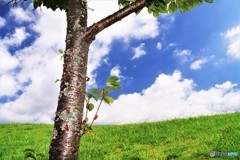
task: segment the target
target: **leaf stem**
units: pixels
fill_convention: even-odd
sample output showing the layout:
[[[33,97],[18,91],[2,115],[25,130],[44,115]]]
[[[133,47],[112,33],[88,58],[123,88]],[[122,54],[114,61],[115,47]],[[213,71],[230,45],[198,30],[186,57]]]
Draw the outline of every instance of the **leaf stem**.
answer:
[[[90,125],[90,127],[91,127],[96,119],[95,118],[98,114],[100,107],[104,99],[102,98],[98,106],[97,110],[93,119]]]
[[[89,105],[90,98],[88,98],[86,106],[86,113],[84,121],[85,119],[86,121],[88,114],[88,112],[89,110],[87,106]]]

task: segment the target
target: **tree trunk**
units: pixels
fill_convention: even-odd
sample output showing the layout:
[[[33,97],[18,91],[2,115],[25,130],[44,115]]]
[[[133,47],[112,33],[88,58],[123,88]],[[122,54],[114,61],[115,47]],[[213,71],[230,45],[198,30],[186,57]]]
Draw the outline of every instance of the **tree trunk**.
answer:
[[[85,93],[88,53],[90,42],[84,37],[84,33],[86,33],[87,25],[87,5],[86,1],[82,0],[68,0],[67,23],[66,49],[64,55],[63,73],[61,81],[60,91],[59,95],[58,104],[53,132],[52,141],[50,146],[49,157],[50,160],[78,160],[78,152],[81,134],[81,128],[83,113]]]
[[[67,25],[66,48],[64,55],[63,74],[62,76],[58,103],[54,125],[52,136],[52,141],[50,146],[49,157],[50,160],[77,160],[80,141],[82,134],[81,128],[82,122],[83,113],[85,97],[86,80],[87,80],[86,74],[87,68],[88,55],[89,47],[92,42],[97,34],[106,28],[111,25],[132,13],[138,11],[144,7],[145,0],[139,0],[122,9],[87,28],[87,0],[68,0],[67,17]]]

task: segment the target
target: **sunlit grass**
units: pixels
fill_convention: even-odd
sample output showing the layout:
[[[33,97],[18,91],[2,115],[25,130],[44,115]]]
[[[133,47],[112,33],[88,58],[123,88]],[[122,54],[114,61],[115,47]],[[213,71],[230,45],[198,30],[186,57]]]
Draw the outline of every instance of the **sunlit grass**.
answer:
[[[129,125],[109,126],[94,126],[95,137],[88,134],[82,138],[80,149],[80,159],[83,160],[161,160],[175,159],[184,160],[217,159],[240,159],[240,156],[236,157],[232,157],[220,156],[213,158],[210,157],[210,152],[214,151],[223,152],[238,152],[240,155],[240,113],[233,114],[221,115],[195,118],[179,119],[154,123],[133,124]],[[47,156],[44,158],[47,159],[49,146],[51,139],[51,135],[52,125],[36,124],[0,124],[0,160],[22,160],[24,155],[23,151],[28,148],[34,149],[38,153],[42,153]]]

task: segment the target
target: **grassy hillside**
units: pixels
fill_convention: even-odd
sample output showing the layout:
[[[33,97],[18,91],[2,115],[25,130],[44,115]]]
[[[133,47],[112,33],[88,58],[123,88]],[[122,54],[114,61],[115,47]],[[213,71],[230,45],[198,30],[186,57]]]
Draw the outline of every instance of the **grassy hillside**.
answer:
[[[240,159],[240,156],[217,156],[213,158],[210,157],[210,152],[214,151],[223,152],[236,152],[240,155],[240,113],[233,114],[221,115],[195,118],[179,119],[154,123],[149,123],[114,126],[94,126],[95,137],[89,134],[82,138],[81,144],[80,159],[83,160],[166,160],[175,159],[184,160],[217,159]],[[23,150],[29,148],[33,149],[38,153],[43,153],[47,157],[51,136],[52,125],[38,124],[0,124],[0,160],[20,160],[24,158]]]

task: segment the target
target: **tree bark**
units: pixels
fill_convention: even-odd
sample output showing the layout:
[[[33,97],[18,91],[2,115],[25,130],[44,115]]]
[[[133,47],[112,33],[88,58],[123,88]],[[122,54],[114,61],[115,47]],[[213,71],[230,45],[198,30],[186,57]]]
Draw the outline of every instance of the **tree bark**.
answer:
[[[67,23],[66,48],[64,55],[63,73],[61,81],[59,97],[54,126],[52,140],[49,153],[49,160],[74,160],[78,159],[78,152],[81,133],[80,131],[82,122],[84,104],[86,80],[87,62],[88,57],[88,53],[90,42],[85,39],[83,35],[86,33],[87,25],[87,5],[86,1],[80,0],[68,0]]]
[[[145,0],[139,0],[122,9],[102,20],[96,23],[89,27],[87,27],[87,0],[68,0],[67,17],[67,26],[66,45],[66,49],[64,54],[64,58],[63,71],[60,88],[58,103],[52,136],[52,141],[50,146],[49,155],[49,160],[77,160],[80,141],[82,134],[81,129],[85,97],[86,79],[87,66],[89,46],[95,38],[96,34],[111,25],[125,17],[130,14],[138,11],[144,7]]]

